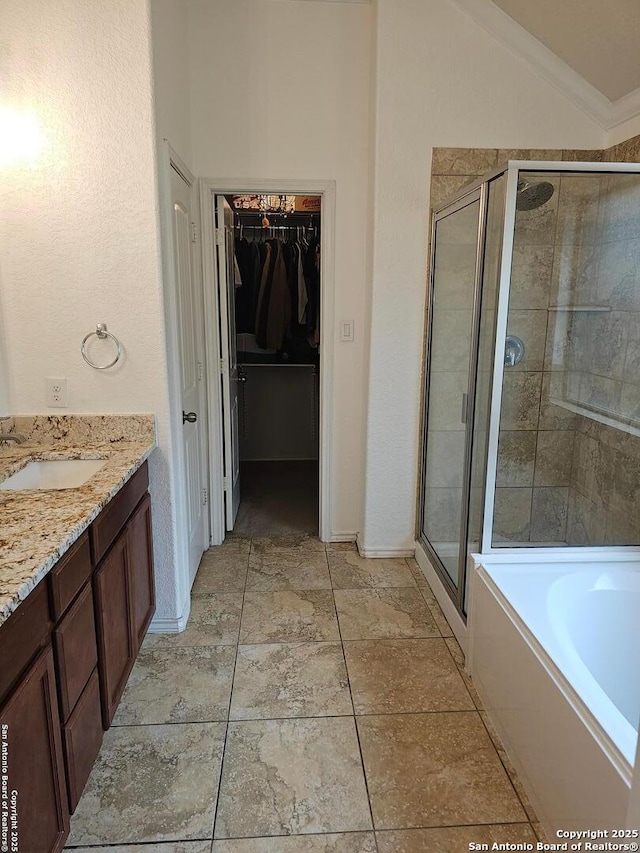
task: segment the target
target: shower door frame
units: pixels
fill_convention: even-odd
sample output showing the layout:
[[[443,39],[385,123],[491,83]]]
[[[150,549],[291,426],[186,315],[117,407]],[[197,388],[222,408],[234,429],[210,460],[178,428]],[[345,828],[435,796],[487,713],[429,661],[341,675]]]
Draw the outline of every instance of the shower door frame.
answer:
[[[595,559],[603,552],[617,552],[640,551],[637,546],[566,546],[552,547],[508,545],[493,547],[493,522],[504,370],[504,351],[497,343],[506,339],[515,228],[517,186],[520,172],[571,173],[640,173],[640,164],[619,162],[510,160],[468,185],[432,210],[429,281],[427,304],[426,346],[420,484],[417,526],[417,539],[425,549],[436,572],[462,619],[466,620],[465,604],[467,582],[469,505],[473,433],[477,379],[476,375],[479,340],[479,323],[482,304],[482,281],[490,183],[505,174],[506,180],[501,254],[499,265],[495,331],[487,446],[485,452],[485,477],[481,539],[479,553],[526,561],[540,555],[569,554],[577,551],[587,559]],[[457,590],[437,553],[423,532],[429,391],[430,383],[436,224],[439,220],[471,203],[474,195],[481,200],[474,294],[474,310],[470,394],[465,450],[463,500],[459,554],[459,582]]]
[[[619,173],[640,173],[640,164],[610,161],[604,162],[576,161],[542,161],[510,160],[496,171],[481,179],[480,183],[485,183],[504,173],[507,177],[503,226],[503,238],[500,265],[494,348],[494,358],[490,405],[489,432],[487,447],[484,506],[480,554],[504,555],[513,561],[514,552],[553,556],[554,552],[566,555],[577,552],[583,555],[600,554],[604,551],[611,552],[627,551],[637,546],[564,546],[514,545],[493,546],[493,526],[498,458],[498,449],[503,390],[504,366],[504,349],[498,343],[506,341],[515,229],[517,188],[520,172],[564,173],[569,172],[621,174]]]
[[[425,367],[425,384],[420,487],[418,538],[425,548],[440,579],[460,614],[465,618],[464,604],[466,593],[467,545],[471,478],[471,462],[474,426],[480,315],[484,266],[484,246],[486,237],[489,177],[481,182],[477,182],[457,195],[455,199],[435,209],[432,215],[431,229],[429,286],[427,304],[427,337]],[[425,503],[429,409],[431,374],[435,278],[436,234],[437,223],[477,202],[479,203],[472,309],[472,332],[469,361],[465,428],[464,477],[461,500],[461,512],[458,557],[458,586],[454,584],[438,553],[423,531]]]

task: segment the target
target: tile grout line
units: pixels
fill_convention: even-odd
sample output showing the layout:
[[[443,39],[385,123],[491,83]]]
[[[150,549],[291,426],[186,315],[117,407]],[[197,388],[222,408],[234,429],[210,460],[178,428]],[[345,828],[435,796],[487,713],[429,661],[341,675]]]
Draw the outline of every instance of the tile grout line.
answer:
[[[352,713],[307,716],[299,717],[254,717],[232,722],[245,722],[256,721],[261,722],[282,720],[348,718],[353,718],[371,821],[371,830],[340,830],[341,834],[372,834],[376,850],[379,850],[377,834],[381,832],[398,831],[409,829],[434,829],[441,828],[436,826],[402,827],[387,827],[376,829],[374,819],[358,724],[358,717],[389,716],[412,716],[439,713],[479,713],[484,728],[516,795],[516,799],[521,805],[525,816],[523,820],[506,821],[501,823],[522,826],[528,825],[535,837],[539,837],[529,813],[515,785],[491,733],[463,678],[465,690],[469,695],[474,708],[449,711],[405,711],[356,714],[352,688],[346,656],[345,644],[335,595],[336,591],[332,584],[331,590],[332,596],[333,612],[338,631],[338,640],[324,641],[303,640],[294,642],[312,645],[335,645],[340,642],[351,704]],[[226,720],[204,721],[183,721],[172,725],[200,723],[212,723],[225,724],[225,730],[221,753],[218,786],[215,803],[212,829],[210,837],[199,839],[186,839],[184,840],[210,842],[207,848],[212,853],[216,845],[215,832],[219,811],[222,789],[222,783],[231,718],[231,713],[240,645],[283,645],[278,642],[240,644],[240,638],[248,581],[248,572],[253,545],[253,537],[246,555],[247,559],[243,591],[235,643],[216,643],[213,647],[229,648],[234,644],[236,649],[233,669],[231,673],[227,715]],[[359,638],[352,642],[393,641],[417,641],[422,642],[426,639],[438,639],[444,642],[456,670],[462,676],[461,668],[448,642],[449,638],[456,642],[452,634],[445,637],[435,619],[438,636],[424,637],[405,637]],[[330,835],[334,832],[326,829],[324,832],[283,835],[236,836],[237,841],[243,838],[263,839],[295,837],[302,838],[308,835],[315,835],[321,837]],[[416,584],[410,589],[417,589],[425,603],[429,612],[434,616],[426,594],[430,590],[428,586],[424,589]],[[491,821],[484,824],[475,822],[468,824],[457,824],[441,827],[492,826]],[[397,589],[397,587],[356,587],[358,591]],[[153,843],[146,841],[131,843],[142,850],[151,848]],[[145,724],[131,723],[120,728],[144,725],[167,725],[167,723]],[[94,845],[82,845],[80,849],[91,849]],[[107,847],[118,847],[116,843],[107,843]],[[325,549],[326,560],[328,565],[328,554]],[[100,849],[106,845],[95,845]],[[199,648],[195,646],[185,648]],[[79,849],[75,847],[67,849]]]
[[[479,713],[480,709],[478,707],[474,697],[468,687],[464,677],[461,671],[461,668],[457,661],[446,640],[450,638],[443,638],[444,643],[458,673],[463,683],[466,692],[474,707],[474,710]],[[458,642],[454,636],[456,643]],[[462,668],[464,668],[464,663]],[[462,652],[463,656],[464,652]]]
[[[479,715],[483,726],[488,736],[502,766],[512,788],[523,810],[527,822],[531,825],[535,835],[537,836],[537,832],[533,828],[533,823],[529,815],[529,811],[518,790],[512,779],[511,775],[495,743],[490,731],[483,718],[482,713],[478,710]],[[537,815],[529,802],[530,809],[537,819]],[[505,745],[501,744],[503,750]],[[483,708],[483,713],[487,712]],[[516,772],[514,767],[514,772]]]
[[[497,755],[510,783],[523,810],[528,822],[537,837],[537,834],[533,828],[529,815],[529,811],[513,781],[510,773],[501,756],[483,716],[486,711],[483,706],[481,709],[477,704],[466,683],[463,678],[464,686],[473,704],[482,724],[488,736],[492,746]],[[447,649],[457,669],[460,670],[458,663],[449,646],[445,641]]]
[[[443,641],[452,660],[461,677],[466,692],[474,707],[474,711],[480,719],[481,723],[489,738],[491,745],[499,760],[504,770],[517,799],[532,830],[537,838],[538,835],[533,826],[529,816],[529,812],[516,787],[498,749],[482,715],[481,711],[486,713],[485,709],[478,706],[462,675],[457,661],[446,640],[449,639],[442,636]],[[423,596],[431,613],[432,612],[427,599],[419,586],[420,591]],[[452,634],[452,639],[457,640]],[[462,713],[460,711],[451,713]]]
[[[342,652],[348,689],[353,712],[352,718],[356,735],[356,739],[361,765],[371,823],[371,830],[374,835],[374,843],[376,851],[379,851],[377,840],[375,833],[376,827],[372,807],[368,781],[367,777],[355,710],[352,688],[349,673],[340,623],[335,597],[335,591],[332,585],[332,598],[337,625],[340,638],[340,644]]]
[[[235,647],[236,651],[230,687],[225,734],[222,749],[219,774],[218,777],[218,787],[211,831],[211,850],[213,850],[213,846],[215,839],[215,831],[220,803],[222,788],[224,766],[228,739],[233,691],[236,671],[238,659],[240,634],[242,627],[242,619],[243,615],[251,552],[253,547],[253,538],[252,536],[247,556],[246,569],[244,583],[240,616],[238,627],[237,641]]]
[[[228,722],[240,723],[251,722],[261,722],[295,720],[307,720],[318,719],[318,720],[347,718],[401,716],[420,716],[440,714],[474,714],[480,712],[474,703],[474,707],[465,709],[464,708],[441,710],[395,711],[377,711],[362,713],[309,714],[292,716],[268,717],[250,717],[234,719],[194,720],[166,723],[138,723],[124,724],[112,727],[117,729],[165,726],[202,725],[224,724]]]
[[[438,618],[441,614],[444,621],[448,623],[436,599],[436,604],[439,609],[439,612],[434,609],[424,592],[422,588],[418,586],[418,589],[432,617],[441,638],[445,640],[451,638],[455,638],[453,631],[449,626],[451,632],[446,635],[442,633],[442,630],[438,623]]]
[[[236,836],[217,840],[226,842],[263,840],[321,838],[330,835],[362,835],[369,834],[375,836],[382,833],[466,828],[476,827],[513,826],[529,826],[537,838],[537,834],[530,820],[524,821],[501,821],[498,825],[494,822],[477,822],[466,824],[423,825],[406,827],[399,826],[365,830],[349,830],[345,829],[334,832],[325,832],[303,833],[285,835],[253,836]],[[179,838],[168,841],[140,841],[126,842],[126,847],[139,847],[142,851],[146,848],[150,850],[159,844],[170,844],[208,842],[216,843],[216,839],[206,838]],[[122,846],[121,842],[109,842],[94,844],[84,844],[80,846],[67,846],[63,850],[101,850],[105,848],[117,848]]]
[[[511,775],[502,758],[480,711],[486,714],[485,708],[479,708],[462,676],[462,673],[460,673],[465,689],[474,707],[475,711],[480,718],[480,721],[488,736],[492,746],[506,774],[510,784],[522,808],[534,835],[538,835],[533,826],[529,816],[529,812],[518,791],[511,778]],[[457,640],[453,634],[451,638],[442,636],[445,645],[457,670],[461,671],[456,659],[447,642],[447,639],[454,639],[457,644]],[[425,600],[430,612],[429,602],[424,594],[422,596]],[[462,713],[453,711],[449,713]]]

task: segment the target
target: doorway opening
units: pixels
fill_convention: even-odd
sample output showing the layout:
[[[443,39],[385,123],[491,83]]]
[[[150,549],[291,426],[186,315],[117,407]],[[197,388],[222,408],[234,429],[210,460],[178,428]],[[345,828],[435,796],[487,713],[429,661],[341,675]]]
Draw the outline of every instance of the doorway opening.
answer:
[[[323,200],[321,194],[257,193],[213,193],[217,287],[217,328],[210,323],[207,345],[215,349],[215,337],[219,338],[220,374],[218,417],[220,424],[224,521],[219,542],[229,531],[245,536],[322,534],[320,490],[322,341],[324,337],[322,318],[322,253]],[[216,477],[215,456],[212,452],[212,480]]]

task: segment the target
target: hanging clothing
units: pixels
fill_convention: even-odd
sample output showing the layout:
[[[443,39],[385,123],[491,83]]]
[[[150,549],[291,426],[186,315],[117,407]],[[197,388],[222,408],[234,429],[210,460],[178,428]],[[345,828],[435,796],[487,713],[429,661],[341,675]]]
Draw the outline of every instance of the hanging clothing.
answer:
[[[255,323],[255,327],[256,341],[259,346],[265,349],[267,348],[266,337],[266,332],[268,313],[268,308],[275,264],[275,254],[272,250],[271,243],[265,243],[266,254],[263,265],[256,310]]]
[[[313,240],[305,253],[303,268],[307,290],[308,300],[306,315],[306,328],[310,344],[316,347],[319,340],[320,294],[320,270],[319,243]]]
[[[254,335],[256,346],[263,350],[276,351],[299,363],[307,363],[319,344],[320,304],[320,269],[319,242],[316,236],[308,242],[298,233],[298,239],[283,241],[276,239],[256,242],[242,238],[236,242],[235,255],[241,284],[236,290],[236,326],[239,334]]]
[[[271,289],[269,294],[268,307],[266,314],[266,328],[265,339],[267,348],[283,350],[285,339],[289,333],[292,313],[291,296],[282,243],[278,240],[274,249],[276,257],[273,273]]]
[[[236,322],[237,333],[255,334],[255,322],[257,302],[262,272],[263,263],[261,259],[259,245],[243,238],[236,242],[235,253],[242,284],[235,292]]]
[[[308,298],[307,288],[304,276],[303,265],[303,255],[302,246],[298,243],[296,246],[297,250],[296,257],[296,277],[297,299],[298,305],[297,320],[299,325],[304,325],[305,323]]]

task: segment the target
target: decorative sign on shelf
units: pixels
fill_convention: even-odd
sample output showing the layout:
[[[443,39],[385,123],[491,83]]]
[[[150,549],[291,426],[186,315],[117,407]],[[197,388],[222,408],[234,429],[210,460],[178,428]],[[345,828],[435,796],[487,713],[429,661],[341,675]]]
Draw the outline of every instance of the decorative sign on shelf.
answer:
[[[321,196],[295,196],[295,212],[321,212]]]
[[[235,210],[247,210],[268,213],[321,212],[321,196],[268,195],[247,194],[233,196],[233,202]]]
[[[296,197],[289,195],[240,195],[233,198],[234,206],[236,210],[254,210],[260,212],[276,212],[289,213],[295,211],[295,203]]]

